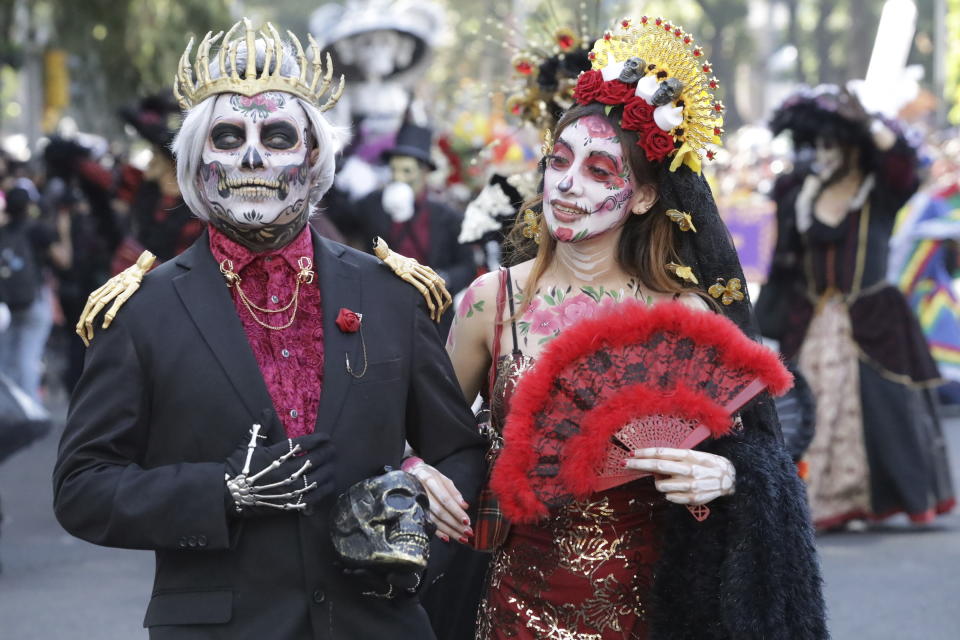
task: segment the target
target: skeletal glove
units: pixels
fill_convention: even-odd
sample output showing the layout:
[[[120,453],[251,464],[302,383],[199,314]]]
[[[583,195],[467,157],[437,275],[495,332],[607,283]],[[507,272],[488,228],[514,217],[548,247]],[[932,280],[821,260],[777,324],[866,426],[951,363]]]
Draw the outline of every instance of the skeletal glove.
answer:
[[[391,250],[385,241],[377,236],[374,241],[373,247],[375,255],[391,268],[397,276],[412,285],[423,295],[429,308],[431,317],[434,321],[439,322],[443,313],[452,303],[452,297],[445,287],[445,282],[434,270],[421,264],[415,259],[403,256]]]
[[[225,462],[225,483],[228,512],[241,517],[272,515],[285,511],[299,511],[307,513],[333,491],[333,468],[334,448],[326,434],[317,433],[286,440],[267,446],[260,446],[259,441],[265,437],[261,432],[265,430],[261,424],[254,424],[249,440],[243,442]]]
[[[704,505],[716,498],[734,493],[736,472],[732,463],[725,457],[705,452],[689,449],[659,448],[647,448],[634,451],[634,457],[626,460],[625,467],[656,474],[655,487],[665,495],[665,499],[678,504],[689,505]]]

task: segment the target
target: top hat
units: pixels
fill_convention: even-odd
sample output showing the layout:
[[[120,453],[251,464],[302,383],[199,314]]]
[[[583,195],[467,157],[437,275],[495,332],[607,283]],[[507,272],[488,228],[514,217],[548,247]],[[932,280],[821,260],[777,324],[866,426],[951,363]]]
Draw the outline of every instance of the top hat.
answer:
[[[395,156],[402,156],[413,157],[427,165],[432,172],[437,168],[430,155],[432,136],[432,129],[408,123],[404,123],[397,134],[395,146],[383,152],[382,157],[386,161]]]

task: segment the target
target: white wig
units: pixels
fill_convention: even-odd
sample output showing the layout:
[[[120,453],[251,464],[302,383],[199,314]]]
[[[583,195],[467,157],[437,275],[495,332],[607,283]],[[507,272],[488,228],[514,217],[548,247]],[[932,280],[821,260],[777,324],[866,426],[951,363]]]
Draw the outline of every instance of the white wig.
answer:
[[[177,161],[177,180],[184,201],[194,214],[205,221],[209,219],[207,207],[200,195],[197,177],[213,114],[215,101],[219,93],[206,98],[186,112],[181,126],[171,146]],[[335,169],[335,154],[339,149],[344,134],[326,119],[316,106],[296,96],[292,96],[302,108],[311,126],[311,132],[319,153],[316,161],[309,169],[310,205],[314,207],[333,184]],[[300,69],[292,46],[286,40],[283,44],[285,52],[280,71],[281,75],[295,78],[299,76]],[[240,43],[236,60],[238,73],[243,77],[246,67],[246,43]],[[256,58],[258,74],[263,67],[266,47],[261,38],[256,43]],[[217,59],[212,56],[210,74],[214,79],[220,76]]]

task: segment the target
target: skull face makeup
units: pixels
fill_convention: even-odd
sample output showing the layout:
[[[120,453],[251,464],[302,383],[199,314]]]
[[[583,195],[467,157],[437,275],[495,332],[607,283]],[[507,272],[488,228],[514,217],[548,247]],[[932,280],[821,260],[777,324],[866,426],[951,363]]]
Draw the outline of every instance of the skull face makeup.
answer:
[[[553,154],[548,156],[544,179],[543,210],[545,221],[552,236],[559,242],[577,242],[591,238],[622,225],[630,213],[631,200],[635,190],[635,183],[614,128],[605,118],[599,115],[588,115],[574,122],[564,130],[554,144]]]
[[[210,222],[233,239],[254,250],[266,250],[284,246],[302,230],[309,214],[311,146],[310,125],[302,108],[289,93],[265,92],[251,97],[235,94],[222,94],[217,96],[197,178],[200,194],[210,210]]]
[[[421,571],[426,568],[429,557],[429,544],[432,528],[427,515],[429,504],[427,496],[419,481],[412,475],[402,471],[392,471],[382,475],[364,480],[354,485],[338,498],[333,514],[333,525],[331,535],[336,552],[347,566],[389,572]]]
[[[397,155],[390,158],[390,166],[392,177],[395,182],[402,182],[407,184],[412,188],[414,193],[419,195],[424,189],[426,182],[426,176],[427,172],[419,160],[413,157]]]
[[[815,159],[813,168],[819,177],[823,180],[828,180],[842,169],[844,162],[844,149],[832,141],[828,141],[821,139],[817,139],[815,149]]]

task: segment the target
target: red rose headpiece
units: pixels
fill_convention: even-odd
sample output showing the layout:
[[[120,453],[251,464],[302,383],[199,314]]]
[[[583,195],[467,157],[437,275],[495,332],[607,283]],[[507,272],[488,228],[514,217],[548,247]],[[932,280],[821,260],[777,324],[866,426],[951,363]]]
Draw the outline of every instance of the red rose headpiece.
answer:
[[[621,128],[638,133],[638,141],[650,162],[661,162],[672,156],[671,172],[684,163],[698,174],[701,169],[701,151],[711,160],[714,156],[708,145],[721,143],[723,105],[712,97],[718,86],[717,79],[707,76],[713,71],[700,48],[693,45],[693,38],[679,27],[661,18],[653,19],[644,16],[635,26],[630,20],[622,20],[619,34],[608,32],[596,42],[590,54],[593,68],[580,74],[574,93],[576,101],[581,104],[597,102],[607,105],[607,114],[615,107],[622,107]]]

